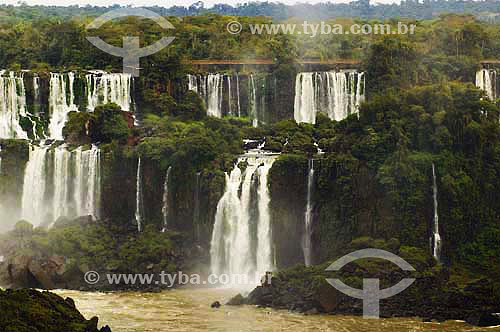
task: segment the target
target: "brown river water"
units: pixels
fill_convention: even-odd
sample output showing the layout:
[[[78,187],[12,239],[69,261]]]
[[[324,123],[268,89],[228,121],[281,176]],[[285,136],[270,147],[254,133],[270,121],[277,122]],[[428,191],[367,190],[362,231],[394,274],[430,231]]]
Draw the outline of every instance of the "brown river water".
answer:
[[[113,332],[161,332],[165,331],[184,332],[212,331],[223,332],[232,332],[317,331],[354,332],[447,331],[451,332],[472,331],[500,331],[500,327],[492,328],[480,328],[470,326],[462,322],[452,321],[444,323],[424,323],[416,319],[391,319],[365,320],[360,317],[321,315],[306,316],[282,310],[265,309],[252,306],[223,306],[218,309],[211,309],[210,304],[217,300],[223,304],[239,292],[228,289],[208,289],[178,289],[156,293],[102,293],[61,290],[55,292],[61,296],[73,298],[80,312],[88,319],[98,315],[100,325],[109,325]]]

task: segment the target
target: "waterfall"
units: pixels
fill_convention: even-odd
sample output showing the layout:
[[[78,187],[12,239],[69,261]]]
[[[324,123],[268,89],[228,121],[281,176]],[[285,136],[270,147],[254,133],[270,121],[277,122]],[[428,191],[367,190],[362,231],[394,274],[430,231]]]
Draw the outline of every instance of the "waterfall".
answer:
[[[163,202],[162,210],[163,220],[163,227],[162,232],[166,232],[168,224],[169,202],[169,198],[170,194],[169,191],[169,187],[170,175],[172,167],[170,165],[167,170],[164,183]]]
[[[81,147],[72,152],[74,157],[73,167],[75,168],[74,193],[74,200],[76,204],[76,211],[77,215],[92,215],[98,220],[100,216],[100,181],[101,172],[100,174],[100,150],[93,144],[91,150],[84,151]]]
[[[216,73],[214,74],[211,73],[204,76],[188,75],[188,89],[195,92],[199,94],[204,101],[207,108],[207,114],[210,116],[218,117],[218,118],[222,117],[222,109],[223,89],[224,75]]]
[[[245,106],[249,108],[242,110],[241,99],[241,90],[240,78],[237,73],[235,76],[216,73],[211,73],[204,75],[188,75],[188,89],[197,93],[205,103],[207,110],[207,114],[219,118],[226,115],[242,117],[246,115],[250,117],[255,127],[259,124],[258,115],[260,113],[264,114],[265,104],[265,93],[259,93],[255,76],[251,74],[248,77],[248,84],[246,85],[248,90],[248,102]]]
[[[307,181],[307,196],[305,216],[304,218],[305,222],[305,233],[304,233],[302,246],[304,255],[305,265],[310,267],[312,258],[312,244],[311,239],[312,235],[312,231],[313,213],[312,215],[313,205],[312,198],[314,187],[314,160],[310,158],[309,163]]]
[[[28,137],[26,132],[22,128],[20,123],[21,117],[26,117],[26,97],[23,76],[18,76],[11,72],[6,76],[4,76],[4,72],[0,70],[0,138],[27,139]]]
[[[54,166],[53,178],[54,190],[53,206],[51,215],[54,221],[59,216],[68,216],[68,202],[69,190],[68,185],[70,178],[70,158],[71,154],[67,151],[64,145],[54,150],[54,158],[53,162]]]
[[[240,98],[240,91],[239,76],[240,75],[236,74],[236,87],[237,99],[238,117],[241,117],[241,113]]]
[[[211,268],[213,274],[241,274],[249,276],[254,273],[259,277],[266,272],[274,269],[273,261],[271,252],[272,248],[269,203],[270,199],[267,184],[268,173],[275,159],[275,156],[253,155],[244,155],[238,159],[238,163],[246,162],[247,166],[243,174],[237,165],[230,174],[226,174],[226,189],[217,206],[214,228],[211,243]]]
[[[441,245],[441,240],[439,232],[439,228],[438,205],[438,201],[437,194],[438,194],[436,178],[435,167],[434,163],[432,163],[433,187],[434,216],[432,230],[431,245],[433,256],[440,263]]]
[[[306,72],[297,74],[296,78],[295,89],[294,117],[297,122],[315,123],[317,113],[320,112],[327,114],[330,119],[339,121],[351,114],[357,113],[359,106],[364,99],[365,78],[363,72],[347,71],[342,71],[338,72]]]
[[[209,74],[207,77],[207,114],[210,116],[218,117],[218,118],[222,117],[222,112],[221,108],[222,104],[222,88],[223,76],[220,74]]]
[[[40,147],[32,145],[29,151],[29,160],[27,163],[24,175],[24,180],[22,202],[22,219],[28,220],[36,226],[40,225],[45,219],[46,210],[45,193],[48,178],[47,177],[47,169],[48,147]]]
[[[140,157],[139,157],[138,161],[136,179],[136,203],[135,220],[137,225],[138,231],[138,232],[142,232],[143,214],[143,204],[142,181],[142,161]]]
[[[86,80],[87,94],[87,111],[93,111],[95,107],[101,104],[114,103],[120,106],[123,111],[131,111],[132,107],[132,99],[131,95],[132,77],[130,74],[120,73],[107,73],[95,71],[85,76]]]
[[[482,69],[476,73],[476,86],[481,89],[485,91],[487,95],[490,100],[496,100],[496,74],[497,74],[495,70]]]
[[[253,126],[256,127],[258,126],[257,105],[257,95],[255,82],[254,77],[251,73],[249,81],[250,81],[250,90],[249,99],[250,110],[249,115],[252,119]]]
[[[48,146],[42,146],[30,145],[29,159],[25,169],[22,202],[22,218],[31,222],[36,226],[43,225],[48,225],[54,222],[60,217],[74,217],[91,215],[95,218],[99,217],[101,191],[100,184],[100,150],[95,146],[85,152],[81,147],[71,152],[64,145],[53,149]]]
[[[300,122],[315,123],[315,119],[317,111],[315,108],[314,91],[313,77],[314,73],[300,73],[296,76],[295,91],[294,114],[295,121]]]
[[[50,83],[49,106],[50,112],[49,133],[50,139],[63,140],[63,133],[62,135],[63,128],[67,120],[68,113],[72,111],[78,111],[78,107],[74,102],[75,97],[74,94],[74,82],[75,78],[74,73],[69,73],[65,74],[55,73],[50,73]]]
[[[232,77],[230,76],[226,76],[227,80],[228,88],[228,104],[229,108],[228,111],[228,115],[232,116],[234,115],[232,111],[232,96],[231,85],[231,81]]]

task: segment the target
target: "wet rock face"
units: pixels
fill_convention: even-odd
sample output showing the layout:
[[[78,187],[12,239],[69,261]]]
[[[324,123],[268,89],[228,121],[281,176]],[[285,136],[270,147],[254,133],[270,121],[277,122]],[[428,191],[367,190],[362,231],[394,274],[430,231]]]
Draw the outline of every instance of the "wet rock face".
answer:
[[[37,256],[20,255],[8,259],[4,262],[0,264],[0,284],[11,288],[32,287],[46,289],[53,289],[64,284],[64,274],[67,270],[66,259],[61,256],[49,256],[47,257],[35,255]]]
[[[0,331],[22,331],[45,332],[59,331],[76,332],[111,332],[110,328],[106,326],[99,330],[97,317],[87,320],[82,316],[76,308],[73,300],[69,298],[65,299],[55,294],[48,292],[41,292],[30,289],[24,289],[22,290],[8,290],[4,291],[0,290],[0,311],[2,314],[0,317]]]

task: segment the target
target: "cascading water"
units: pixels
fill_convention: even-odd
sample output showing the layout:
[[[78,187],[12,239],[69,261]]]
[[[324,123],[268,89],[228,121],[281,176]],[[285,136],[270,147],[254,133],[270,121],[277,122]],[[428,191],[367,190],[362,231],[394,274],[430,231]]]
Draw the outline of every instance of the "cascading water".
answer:
[[[223,87],[224,75],[216,73],[214,74],[211,73],[206,75],[188,75],[188,89],[195,92],[199,94],[204,101],[207,108],[207,114],[211,116],[218,117],[222,117],[222,107]]]
[[[438,202],[437,193],[438,195],[436,176],[434,163],[432,163],[433,189],[434,216],[432,230],[431,245],[433,257],[440,263],[441,245],[441,238],[439,232],[439,225],[438,206]]]
[[[167,170],[164,183],[163,202],[162,210],[163,220],[163,227],[162,232],[166,232],[168,224],[169,206],[169,202],[170,196],[169,189],[170,175],[172,167],[170,165]]]
[[[317,113],[320,112],[327,114],[330,119],[339,121],[347,117],[348,115],[357,113],[359,106],[364,99],[365,80],[363,72],[347,71],[341,71],[339,72],[306,72],[297,74],[295,86],[295,95],[294,118],[297,122],[315,123]]]
[[[140,157],[138,160],[136,179],[136,201],[135,220],[137,225],[138,231],[138,232],[142,232],[143,214],[143,204],[142,181],[142,161]]]
[[[222,117],[222,88],[223,76],[219,74],[209,74],[207,77],[207,114],[210,116],[218,117],[218,118]]]
[[[26,117],[26,97],[23,78],[22,75],[18,76],[11,72],[7,76],[3,70],[0,73],[0,138],[9,139],[27,139],[28,137],[26,132],[22,128],[20,123],[21,117]]]
[[[310,158],[309,162],[307,182],[307,194],[306,209],[304,218],[305,222],[304,221],[305,230],[302,242],[302,245],[305,263],[306,266],[310,266],[312,259],[312,242],[311,240],[312,236],[313,206],[312,198],[314,187],[314,160]]]
[[[244,155],[238,159],[238,164],[246,161],[247,165],[243,174],[237,165],[229,175],[226,174],[226,188],[223,196],[218,203],[211,245],[211,267],[212,273],[219,274],[225,273],[230,274],[241,274],[249,276],[254,272],[256,277],[262,276],[265,272],[273,270],[272,248],[269,203],[270,199],[267,184],[268,173],[275,160],[275,156],[255,155]]]
[[[74,86],[75,74],[70,72],[66,74],[56,73],[50,73],[50,83],[49,106],[50,112],[49,133],[50,139],[63,140],[63,136],[62,132],[67,119],[68,113],[72,111],[78,111],[78,107],[74,102],[75,98],[74,91]]]
[[[71,152],[63,146],[52,149],[48,146],[42,146],[30,145],[29,160],[25,169],[22,202],[22,218],[29,221],[35,226],[44,225],[50,225],[62,216],[73,217],[90,215],[95,218],[99,218],[101,192],[100,183],[100,150],[95,146],[85,152],[81,147]],[[48,190],[49,186],[54,190]]]
[[[482,69],[476,73],[476,86],[481,89],[485,91],[487,95],[490,100],[496,100],[496,76],[497,72],[494,70]]]
[[[257,103],[257,94],[255,82],[254,77],[253,75],[250,75],[249,84],[250,84],[249,91],[250,91],[249,98],[250,108],[250,112],[249,114],[252,119],[253,126],[256,127],[258,126],[258,122]]]
[[[239,76],[240,75],[236,74],[236,85],[237,101],[238,117],[241,117],[241,113],[240,98],[240,91]]]
[[[246,115],[252,118],[254,127],[259,124],[258,117],[258,113],[264,113],[265,104],[265,93],[260,91],[257,85],[255,76],[251,74],[248,77],[248,84],[240,85],[240,75],[227,75],[216,73],[211,73],[204,75],[188,75],[188,89],[199,94],[206,106],[208,115],[216,117],[221,117],[227,115],[240,117]],[[248,89],[248,103],[243,105],[247,108],[242,110],[241,99],[241,88]]]
[[[132,77],[130,74],[120,73],[108,73],[95,71],[85,76],[87,89],[87,107],[88,111],[93,111],[97,105],[101,104],[112,103],[119,105],[123,111],[131,111],[132,100],[131,95]]]
[[[97,146],[93,145],[90,150],[84,151],[81,147],[73,151],[73,164],[75,177],[74,190],[74,199],[76,206],[77,215],[91,215],[97,219],[100,217],[100,175],[100,151]]]

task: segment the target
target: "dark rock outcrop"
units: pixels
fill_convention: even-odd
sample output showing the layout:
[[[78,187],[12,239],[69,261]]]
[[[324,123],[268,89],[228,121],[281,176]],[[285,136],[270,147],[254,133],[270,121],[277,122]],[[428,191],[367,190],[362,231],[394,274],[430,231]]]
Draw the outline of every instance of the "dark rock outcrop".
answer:
[[[67,298],[66,300],[55,294],[48,292],[41,292],[31,289],[24,289],[20,290],[8,290],[4,291],[0,290],[0,331],[35,332],[52,332],[56,331],[73,332],[111,332],[110,328],[106,326],[98,330],[98,317],[87,320],[82,316],[76,308],[72,299]]]
[[[491,326],[500,325],[500,317],[493,313],[500,312],[500,298],[497,290],[498,282],[490,279],[471,280],[459,285],[452,281],[451,274],[446,267],[438,266],[421,267],[423,272],[404,272],[385,262],[370,260],[349,263],[339,272],[325,272],[327,264],[307,268],[300,265],[283,271],[273,276],[271,285],[257,287],[244,300],[237,296],[230,301],[241,304],[248,304],[279,309],[286,309],[306,314],[323,313],[353,315],[363,315],[363,300],[348,297],[327,283],[326,278],[337,278],[354,288],[362,289],[363,278],[375,278],[380,280],[380,288],[384,289],[392,286],[404,278],[416,278],[415,282],[404,291],[392,297],[380,301],[380,317],[422,317],[424,321],[465,320],[470,324],[478,326]]]

